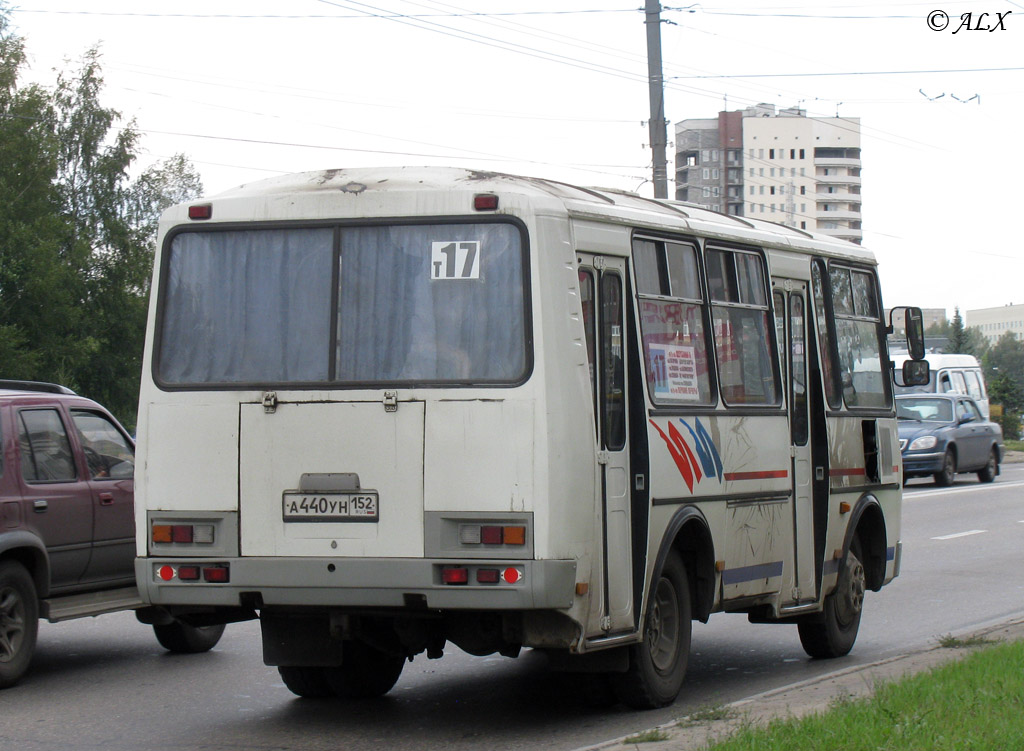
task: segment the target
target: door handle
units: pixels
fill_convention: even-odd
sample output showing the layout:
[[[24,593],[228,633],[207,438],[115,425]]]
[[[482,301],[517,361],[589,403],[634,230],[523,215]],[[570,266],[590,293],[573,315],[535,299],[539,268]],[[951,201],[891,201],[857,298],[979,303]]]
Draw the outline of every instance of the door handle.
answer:
[[[38,499],[33,501],[33,508],[34,512],[39,513],[45,513],[48,509],[48,501],[44,499]]]
[[[106,492],[99,493],[100,505],[113,505],[114,501],[114,497],[112,493]]]

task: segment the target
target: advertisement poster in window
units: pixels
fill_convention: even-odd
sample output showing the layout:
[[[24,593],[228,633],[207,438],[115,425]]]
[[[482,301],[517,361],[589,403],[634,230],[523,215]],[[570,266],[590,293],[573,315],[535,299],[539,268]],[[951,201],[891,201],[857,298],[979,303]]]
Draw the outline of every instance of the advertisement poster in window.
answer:
[[[654,376],[654,399],[662,398],[692,400],[698,400],[700,396],[697,374],[695,351],[693,347],[664,344],[651,344],[649,350],[652,372]]]

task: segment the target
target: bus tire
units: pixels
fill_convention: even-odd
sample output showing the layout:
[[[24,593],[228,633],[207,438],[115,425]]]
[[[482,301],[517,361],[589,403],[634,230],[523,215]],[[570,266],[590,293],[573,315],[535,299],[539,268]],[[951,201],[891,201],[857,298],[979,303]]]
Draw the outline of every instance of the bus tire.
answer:
[[[210,650],[218,643],[225,629],[225,624],[206,626],[193,626],[181,621],[176,620],[167,624],[153,626],[154,632],[158,641],[164,648],[173,653],[202,653]]]
[[[30,575],[23,565],[15,561],[0,562],[0,688],[6,688],[17,683],[27,670],[34,653],[38,629],[38,603],[35,586]]]
[[[692,606],[686,569],[678,553],[674,550],[669,553],[653,589],[644,626],[643,642],[629,647],[629,666],[627,672],[613,675],[613,685],[619,701],[633,708],[646,709],[662,707],[672,703],[680,691],[687,667],[692,629]]]
[[[336,694],[328,682],[323,667],[317,666],[279,666],[278,671],[286,687],[293,693],[300,697],[307,698],[321,698],[332,697]]]
[[[383,696],[395,685],[403,669],[405,661],[404,656],[388,654],[359,641],[349,640],[344,643],[341,666],[322,668],[327,682],[338,697],[349,699],[362,699]]]
[[[842,567],[835,591],[825,598],[822,617],[813,621],[802,622],[798,624],[799,637],[805,651],[811,658],[834,658],[848,654],[856,640],[861,619],[866,588],[866,577],[859,538],[855,536]]]

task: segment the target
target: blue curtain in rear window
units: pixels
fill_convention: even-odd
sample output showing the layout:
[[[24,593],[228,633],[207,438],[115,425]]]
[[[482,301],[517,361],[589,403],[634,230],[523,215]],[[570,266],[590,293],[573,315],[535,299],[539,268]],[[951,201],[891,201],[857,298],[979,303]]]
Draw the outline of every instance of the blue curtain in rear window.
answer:
[[[264,383],[325,381],[329,374],[331,293],[333,245],[333,228],[181,233],[171,243],[163,306],[162,335],[158,368],[160,379],[169,384]]]
[[[524,378],[527,366],[524,315],[525,294],[522,245],[519,232],[512,224],[451,224],[346,228],[342,233],[337,355],[337,380],[345,382],[510,382]],[[454,243],[479,255],[475,269],[460,254],[456,269],[448,265],[447,273],[438,273],[439,248],[450,248]]]

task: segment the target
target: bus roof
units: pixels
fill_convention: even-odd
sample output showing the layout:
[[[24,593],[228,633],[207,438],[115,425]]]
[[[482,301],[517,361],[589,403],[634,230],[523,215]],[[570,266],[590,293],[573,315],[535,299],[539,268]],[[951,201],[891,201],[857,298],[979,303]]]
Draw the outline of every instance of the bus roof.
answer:
[[[284,175],[242,185],[208,199],[213,203],[266,199],[274,204],[286,195],[298,200],[292,206],[303,202],[300,196],[306,196],[323,208],[323,200],[359,198],[359,204],[373,216],[401,215],[392,208],[389,213],[387,195],[436,192],[451,197],[461,194],[495,193],[499,196],[518,196],[529,201],[536,210],[563,213],[579,218],[672,232],[691,232],[706,236],[845,257],[863,263],[875,263],[873,254],[860,246],[824,235],[753,218],[721,214],[694,204],[672,200],[647,198],[631,192],[614,189],[577,186],[553,180],[462,168],[440,167],[383,167],[322,170]],[[184,206],[169,210],[165,219],[173,221],[185,220]],[[419,200],[414,203],[420,210],[436,208],[436,202]],[[499,200],[499,214],[504,203]],[[216,218],[226,218],[219,211]]]

